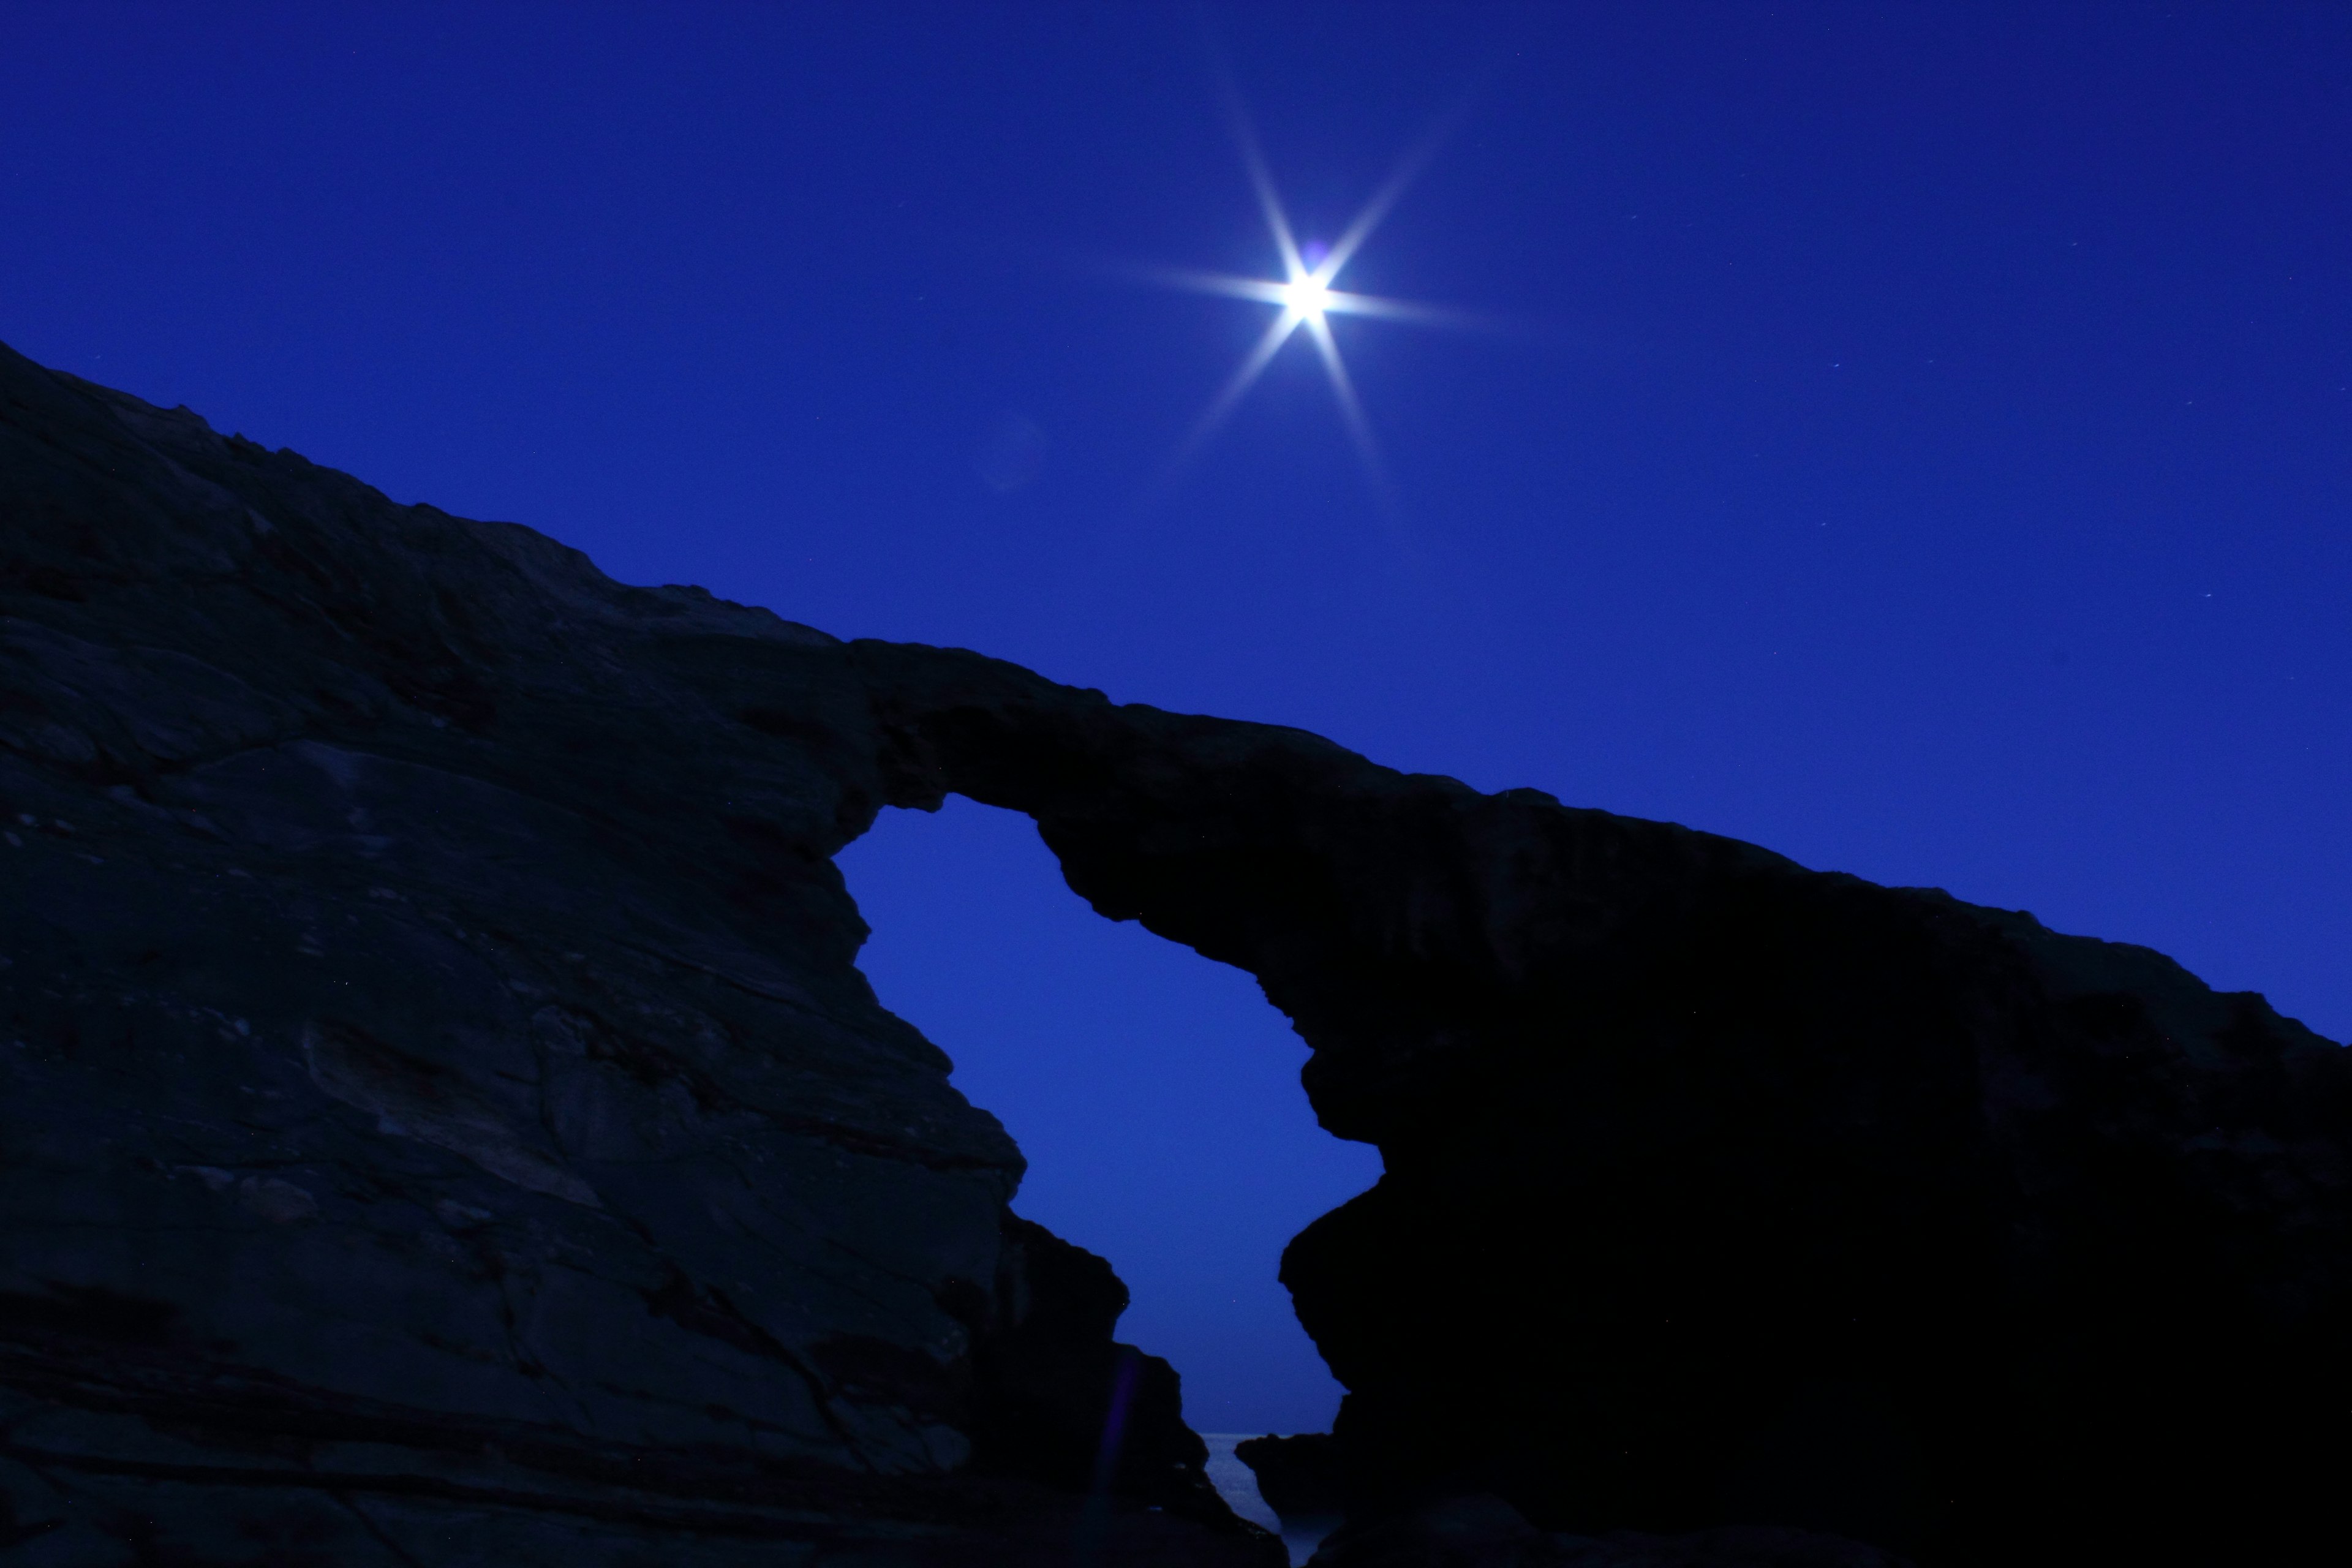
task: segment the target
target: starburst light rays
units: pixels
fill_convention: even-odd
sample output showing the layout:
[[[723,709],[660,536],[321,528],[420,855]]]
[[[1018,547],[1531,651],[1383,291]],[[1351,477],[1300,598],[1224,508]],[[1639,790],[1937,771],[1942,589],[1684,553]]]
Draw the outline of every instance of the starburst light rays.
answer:
[[[1305,323],[1325,365],[1345,425],[1363,460],[1376,489],[1384,496],[1390,493],[1376,442],[1328,321],[1320,314],[1308,317]]]
[[[1383,513],[1395,522],[1399,512],[1379,445],[1328,319],[1333,315],[1356,315],[1432,325],[1475,325],[1475,318],[1440,307],[1333,289],[1337,275],[1354,258],[1433,157],[1461,111],[1444,117],[1412,146],[1327,250],[1302,247],[1283,204],[1253,122],[1233,80],[1221,73],[1219,83],[1228,126],[1276,254],[1279,279],[1251,278],[1181,268],[1138,268],[1139,277],[1167,286],[1273,305],[1277,313],[1190,429],[1151,489],[1160,494],[1236,408],[1295,332],[1306,328],[1327,374],[1345,428]]]
[[[1439,121],[1401,160],[1396,168],[1331,247],[1321,264],[1326,279],[1336,274],[1359,250],[1436,154],[1463,111],[1460,108]]]
[[[1199,418],[1166,466],[1160,483],[1163,489],[1223,422],[1297,328],[1301,318],[1287,309],[1270,325]]]
[[[1275,241],[1286,280],[1297,279],[1307,271],[1302,258],[1244,103],[1231,76],[1220,71],[1219,80],[1229,124],[1263,215]]]

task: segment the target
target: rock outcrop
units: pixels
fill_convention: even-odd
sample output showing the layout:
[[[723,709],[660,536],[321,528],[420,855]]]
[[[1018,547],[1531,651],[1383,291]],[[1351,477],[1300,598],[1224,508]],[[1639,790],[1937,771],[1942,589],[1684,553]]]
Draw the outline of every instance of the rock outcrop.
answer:
[[[1845,1538],[1776,1526],[1728,1526],[1669,1536],[1633,1531],[1612,1531],[1603,1538],[1539,1531],[1507,1501],[1491,1494],[1452,1495],[1420,1506],[1382,1511],[1328,1537],[1313,1560],[1316,1568],[1911,1568],[1910,1564],[1871,1545]]]
[[[2337,1506],[2352,1435],[2352,1057],[2247,994],[2218,994],[2154,951],[2053,933],[2029,916],[1807,869],[1757,847],[1685,829],[1377,768],[1313,735],[1109,705],[973,657],[862,642],[850,647],[885,730],[894,803],[925,805],[948,789],[1026,812],[1093,907],[1252,972],[1315,1051],[1302,1075],[1322,1126],[1382,1149],[1384,1178],[1298,1237],[1283,1265],[1301,1320],[1348,1393],[1335,1433],[1355,1520],[1465,1496],[1499,1497],[1543,1532],[1675,1534],[1751,1524],[1839,1535],[1934,1564],[2327,1563],[2345,1549]]]
[[[2217,995],[2155,952],[2051,933],[2029,917],[1819,872],[1712,835],[1385,769],[1303,731],[1122,706],[968,652],[836,639],[688,588],[629,589],[530,531],[394,505],[353,479],[0,354],[0,809],[6,811],[5,1101],[0,1101],[0,1528],[56,1562],[551,1563],[929,1562],[1260,1563],[1274,1545],[1215,1501],[1166,1368],[1110,1340],[1121,1296],[1107,1268],[1012,1216],[1020,1155],[854,969],[864,930],[829,859],[886,805],[933,807],[950,792],[1025,812],[1092,906],[1253,973],[1313,1049],[1304,1082],[1325,1128],[1382,1148],[1386,1176],[1297,1239],[1283,1266],[1303,1321],[1349,1392],[1336,1433],[1353,1561],[2028,1563],[2334,1561],[2352,1382],[2352,1061],[2250,994]]]
[[[1280,1518],[1286,1532],[1297,1531],[1326,1535],[1342,1521],[1347,1510],[1345,1483],[1335,1440],[1328,1433],[1260,1436],[1236,1444],[1234,1456],[1253,1472],[1261,1500]]]
[[[1279,1563],[1279,1546],[1217,1500],[1167,1364],[1112,1342],[1125,1294],[1106,1264],[1012,1215],[1023,1159],[997,1122],[948,1086],[948,1058],[877,1002],[853,962],[865,931],[830,858],[878,809],[876,729],[854,660],[835,638],[686,589],[625,589],[527,529],[462,521],[0,352],[0,1542],[39,1563],[1065,1563],[1079,1540],[1105,1563]]]

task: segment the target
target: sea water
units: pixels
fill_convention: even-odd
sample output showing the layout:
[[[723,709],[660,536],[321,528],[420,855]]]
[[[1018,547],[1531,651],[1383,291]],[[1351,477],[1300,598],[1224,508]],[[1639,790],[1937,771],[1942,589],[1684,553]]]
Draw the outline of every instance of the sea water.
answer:
[[[1307,1562],[1331,1526],[1328,1521],[1286,1531],[1277,1514],[1263,1500],[1253,1471],[1235,1456],[1236,1445],[1260,1435],[1252,1433],[1228,1434],[1201,1434],[1210,1451],[1205,1473],[1235,1514],[1282,1535],[1294,1568]]]

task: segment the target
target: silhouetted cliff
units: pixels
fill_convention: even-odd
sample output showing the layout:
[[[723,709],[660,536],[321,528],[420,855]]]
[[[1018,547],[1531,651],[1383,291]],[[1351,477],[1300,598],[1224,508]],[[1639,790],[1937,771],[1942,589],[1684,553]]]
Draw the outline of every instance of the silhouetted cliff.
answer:
[[[2217,995],[2155,952],[2051,933],[2028,917],[1820,872],[1715,836],[1385,769],[1303,731],[1122,706],[971,653],[835,638],[687,588],[625,588],[530,530],[457,519],[0,353],[0,806],[7,814],[0,1298],[0,1528],[78,1562],[583,1563],[771,1561],[779,1542],[856,1563],[1066,1562],[1076,1540],[1124,1563],[1264,1563],[1274,1545],[1215,1501],[1166,1368],[1110,1341],[1122,1294],[1106,1267],[1010,1215],[1021,1157],[853,967],[864,930],[829,859],[887,805],[932,806],[950,792],[1026,812],[1092,906],[1253,973],[1314,1050],[1304,1082],[1325,1127],[1382,1148],[1387,1175],[1294,1242],[1283,1275],[1348,1396],[1335,1437],[1352,1517],[1334,1563],[2046,1563],[2330,1561],[2352,1388],[2352,1062],[2252,995]]]
[[[1106,1563],[1278,1563],[1279,1547],[1216,1499],[1167,1365],[1111,1340],[1126,1295],[1106,1264],[1010,1214],[1024,1162],[995,1120],[949,1088],[947,1058],[877,1004],[852,962],[866,932],[829,857],[872,820],[879,793],[866,698],[835,639],[689,589],[625,589],[528,529],[462,521],[0,352],[0,1535],[48,1563],[714,1563],[793,1562],[1063,1564],[1082,1532]],[[736,668],[771,672],[759,701],[717,707],[706,687]]]

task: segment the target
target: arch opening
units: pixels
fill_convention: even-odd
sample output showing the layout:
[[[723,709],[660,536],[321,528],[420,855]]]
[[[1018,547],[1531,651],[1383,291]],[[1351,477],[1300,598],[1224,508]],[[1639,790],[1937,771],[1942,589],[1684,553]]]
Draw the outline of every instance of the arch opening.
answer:
[[[1029,1162],[1015,1211],[1110,1261],[1132,1294],[1118,1336],[1171,1362],[1182,1377],[1185,1422],[1205,1435],[1328,1430],[1342,1392],[1297,1320],[1276,1272],[1283,1247],[1307,1224],[1370,1186],[1381,1173],[1379,1151],[1322,1131],[1297,1080],[1307,1049],[1247,973],[1205,961],[1130,921],[1107,922],[1073,894],[1028,816],[952,795],[936,814],[890,808],[835,858],[871,933],[857,961],[885,1006],[915,1025],[955,1060],[954,1087],[1004,1122]]]

